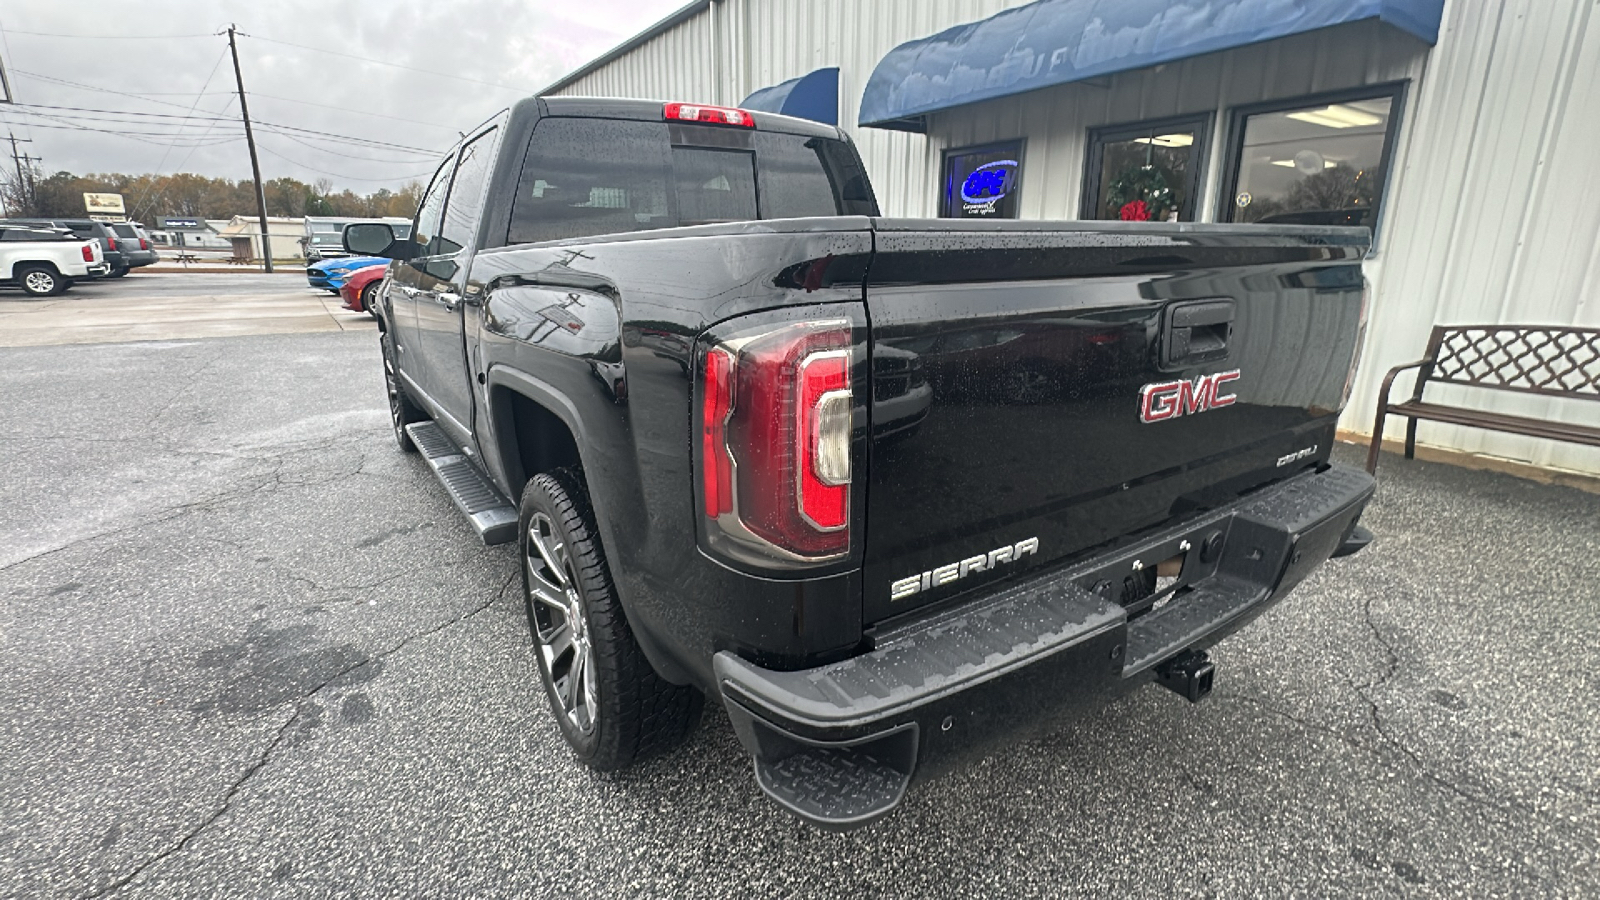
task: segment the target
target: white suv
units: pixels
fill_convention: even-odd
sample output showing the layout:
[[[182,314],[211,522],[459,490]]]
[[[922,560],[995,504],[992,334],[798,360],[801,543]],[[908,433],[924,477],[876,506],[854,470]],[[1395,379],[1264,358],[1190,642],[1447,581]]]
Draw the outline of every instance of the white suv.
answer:
[[[81,239],[62,229],[22,225],[0,224],[0,285],[15,286],[32,296],[51,296],[60,294],[69,288],[74,280],[107,274],[108,270],[99,241]]]

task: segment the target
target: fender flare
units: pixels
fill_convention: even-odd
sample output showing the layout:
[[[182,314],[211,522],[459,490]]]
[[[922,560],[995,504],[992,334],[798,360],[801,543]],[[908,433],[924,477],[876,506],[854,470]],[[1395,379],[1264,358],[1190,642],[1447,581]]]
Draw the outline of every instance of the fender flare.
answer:
[[[575,440],[580,460],[588,472],[588,434],[581,415],[571,400],[544,381],[503,363],[490,365],[486,378],[489,411],[494,430],[496,457],[509,485],[511,473],[503,471],[510,465],[521,466],[520,460],[512,461],[506,459],[500,408],[491,401],[497,388],[518,393],[548,410],[566,425]],[[620,588],[617,595],[634,636],[651,665],[660,677],[675,684],[691,684],[692,680],[687,671],[675,661],[649,629],[640,627],[640,616],[630,609],[630,602]],[[615,546],[606,514],[591,494],[590,501],[601,535],[602,547]],[[622,582],[612,573],[613,586]],[[607,561],[609,566],[613,555],[607,551]],[[537,473],[521,473],[526,479]],[[520,502],[520,497],[512,497],[513,502]]]

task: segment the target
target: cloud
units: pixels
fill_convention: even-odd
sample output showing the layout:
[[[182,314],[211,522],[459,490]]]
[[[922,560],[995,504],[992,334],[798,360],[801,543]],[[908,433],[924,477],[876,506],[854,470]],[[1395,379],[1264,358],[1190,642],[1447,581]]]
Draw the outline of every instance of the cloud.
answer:
[[[384,4],[346,0],[275,0],[269,3],[150,0],[127,4],[65,0],[7,0],[0,12],[6,43],[1,47],[18,101],[28,104],[158,114],[144,117],[38,110],[52,119],[0,106],[0,129],[15,130],[48,172],[187,172],[248,179],[250,162],[240,126],[226,39],[214,34],[236,23],[241,61],[252,118],[264,124],[258,132],[263,178],[325,179],[362,194],[430,173],[437,154],[340,143],[311,132],[351,135],[430,151],[443,150],[463,131],[631,36],[681,6],[683,0],[533,0],[440,0]],[[78,128],[117,130],[117,136]],[[23,32],[76,35],[69,39]],[[112,41],[86,36],[130,36]]]

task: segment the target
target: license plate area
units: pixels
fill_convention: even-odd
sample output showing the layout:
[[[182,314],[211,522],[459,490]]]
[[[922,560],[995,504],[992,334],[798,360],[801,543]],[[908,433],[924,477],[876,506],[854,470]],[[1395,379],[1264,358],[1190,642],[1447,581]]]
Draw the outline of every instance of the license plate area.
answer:
[[[1123,606],[1130,621],[1182,600],[1182,596],[1216,574],[1227,547],[1232,517],[1225,516],[1198,524],[1182,532],[1137,545],[1116,555],[1109,561],[1074,580],[1079,586],[1102,599]]]

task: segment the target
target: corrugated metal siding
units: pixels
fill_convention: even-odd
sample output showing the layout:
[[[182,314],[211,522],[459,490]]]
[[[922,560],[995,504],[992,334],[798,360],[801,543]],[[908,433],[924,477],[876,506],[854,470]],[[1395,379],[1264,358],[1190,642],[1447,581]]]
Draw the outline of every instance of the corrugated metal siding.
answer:
[[[627,55],[561,89],[558,94],[692,100],[733,105],[752,92],[828,65],[840,67],[840,122],[856,140],[885,214],[897,216],[932,215],[931,199],[938,172],[927,169],[928,141],[921,136],[854,127],[865,82],[880,59],[898,44],[962,23],[981,19],[1031,0],[720,0],[699,16],[677,26]]]
[[[1600,18],[1593,0],[1451,0],[1425,77],[1414,94],[1402,157],[1394,178],[1378,257],[1370,266],[1375,292],[1366,353],[1344,426],[1369,433],[1379,384],[1388,368],[1420,357],[1432,324],[1505,323],[1600,325],[1600,95]],[[1600,472],[1600,450],[1426,422],[1418,428],[1421,442],[1578,471]],[[1575,422],[1600,423],[1600,404],[1584,401],[1559,403],[1529,396],[1446,386],[1429,390],[1429,400]],[[1388,436],[1403,437],[1403,425],[1392,423]]]
[[[1026,218],[1075,218],[1079,205],[1088,128],[1196,111],[1218,111],[1200,218],[1214,220],[1227,134],[1226,111],[1234,106],[1361,85],[1410,80],[1377,255],[1367,264],[1374,294],[1366,354],[1344,427],[1369,432],[1377,387],[1387,367],[1420,356],[1432,323],[1505,322],[1600,324],[1600,181],[1595,152],[1600,136],[1600,19],[1595,0],[1448,0],[1439,44],[1431,50],[1398,30],[1364,22],[933,115],[927,137],[854,127],[865,82],[878,61],[894,46],[1025,3],[1021,0],[725,0],[565,88],[559,93],[736,103],[751,92],[827,65],[840,67],[840,120],[857,140],[886,215],[934,216],[941,149],[1016,137],[1028,139],[1020,211]],[[1600,473],[1600,450],[1426,423],[1419,432],[1424,443]],[[1595,402],[1558,404],[1526,396],[1444,389],[1429,398],[1521,414],[1600,422]]]

